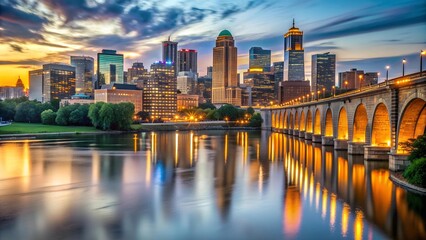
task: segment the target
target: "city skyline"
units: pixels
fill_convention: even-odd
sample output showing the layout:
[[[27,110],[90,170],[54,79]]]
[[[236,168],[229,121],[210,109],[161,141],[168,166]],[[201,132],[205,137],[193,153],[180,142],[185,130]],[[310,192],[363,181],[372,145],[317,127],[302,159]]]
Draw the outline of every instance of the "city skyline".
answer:
[[[238,73],[248,68],[248,51],[253,45],[272,50],[272,62],[283,61],[283,34],[292,26],[292,19],[296,18],[296,25],[305,33],[305,69],[306,79],[310,79],[311,54],[330,52],[336,54],[337,60],[336,73],[354,68],[381,72],[382,81],[386,64],[391,67],[389,75],[393,77],[401,74],[403,58],[407,59],[406,73],[418,71],[418,55],[425,44],[424,38],[425,28],[426,8],[422,1],[359,1],[355,3],[331,2],[319,4],[316,0],[300,3],[294,2],[254,1],[190,3],[184,6],[178,1],[167,1],[160,3],[138,3],[128,1],[97,3],[92,1],[86,2],[61,3],[60,1],[29,1],[25,4],[21,1],[11,0],[1,4],[1,8],[5,10],[0,17],[1,22],[0,49],[4,54],[0,59],[0,85],[13,85],[20,75],[24,83],[28,87],[28,71],[39,68],[42,64],[52,62],[68,62],[69,56],[83,55],[94,57],[103,49],[114,49],[125,55],[124,69],[130,68],[133,62],[141,61],[147,65],[161,59],[161,43],[171,35],[171,40],[179,42],[179,48],[188,48],[197,50],[199,54],[199,67],[200,75],[204,75],[207,66],[212,66],[212,49],[218,32],[223,29],[229,29],[237,41],[238,53]]]

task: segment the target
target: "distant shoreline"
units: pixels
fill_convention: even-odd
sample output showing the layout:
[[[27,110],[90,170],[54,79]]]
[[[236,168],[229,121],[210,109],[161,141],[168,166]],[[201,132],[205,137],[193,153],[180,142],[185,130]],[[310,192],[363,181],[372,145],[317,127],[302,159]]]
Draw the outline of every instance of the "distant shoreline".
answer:
[[[0,141],[17,140],[34,139],[38,137],[49,136],[61,136],[84,135],[118,134],[161,131],[195,131],[218,130],[235,130],[256,131],[260,131],[261,128],[237,126],[232,122],[218,121],[213,122],[200,122],[158,123],[148,123],[137,125],[132,125],[133,130],[125,131],[109,130],[105,131],[92,129],[88,128],[88,132],[80,129],[72,132],[73,126],[67,126],[63,128],[67,131],[37,132],[24,132],[18,133],[2,134],[2,128],[0,128]],[[32,125],[39,126],[42,124],[35,124],[17,123],[22,126],[32,127]],[[52,125],[42,125],[48,129]]]

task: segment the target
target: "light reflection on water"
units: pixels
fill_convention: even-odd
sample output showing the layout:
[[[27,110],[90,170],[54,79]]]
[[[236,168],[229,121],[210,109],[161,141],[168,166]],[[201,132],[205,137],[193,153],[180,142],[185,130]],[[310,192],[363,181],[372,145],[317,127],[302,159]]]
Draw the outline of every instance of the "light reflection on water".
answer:
[[[372,239],[389,238],[412,239],[426,238],[425,223],[425,197],[418,196],[393,185],[389,178],[386,162],[364,162],[361,156],[349,156],[343,152],[278,133],[258,132],[152,132],[124,135],[77,136],[71,138],[10,141],[0,143],[0,239],[143,239],[198,238],[207,239],[230,238],[262,239],[271,238],[333,238]]]

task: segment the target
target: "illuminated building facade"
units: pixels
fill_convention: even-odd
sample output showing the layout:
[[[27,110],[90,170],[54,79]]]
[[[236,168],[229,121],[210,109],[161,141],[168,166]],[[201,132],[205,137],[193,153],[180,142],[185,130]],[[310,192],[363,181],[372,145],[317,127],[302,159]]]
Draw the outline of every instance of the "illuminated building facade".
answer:
[[[251,100],[249,106],[253,105],[254,106],[265,106],[270,105],[270,101],[275,102],[274,93],[274,72],[263,72],[262,68],[258,69],[249,69],[249,71],[244,73],[243,79],[246,86],[250,87],[250,98]]]
[[[278,100],[279,84],[282,80],[283,82],[283,76],[284,62],[282,61],[280,62],[275,62],[273,63],[274,81],[274,96],[276,100]]]
[[[373,85],[378,83],[378,79],[379,77],[378,72],[368,72],[364,74],[364,80],[362,84],[364,86]]]
[[[203,97],[204,98],[206,102],[211,102],[212,94],[212,79],[207,77],[201,77],[197,79],[197,84],[196,93]]]
[[[153,118],[160,118],[164,120],[169,120],[173,118],[177,110],[177,86],[175,74],[174,69],[174,65],[170,63],[164,62],[157,62],[151,65],[150,76],[146,82],[146,84],[144,87],[144,102],[143,100],[144,107],[144,111],[149,112]]]
[[[199,104],[200,96],[198,95],[181,94],[177,94],[177,111],[182,111],[180,110],[188,109],[197,108]]]
[[[135,109],[135,113],[142,111],[143,107],[143,94],[141,89],[138,89],[136,85],[128,84],[122,84],[112,83],[114,84],[102,85],[101,89],[97,89],[94,91],[95,99],[95,103],[100,102],[110,103],[114,103],[129,102],[134,104]]]
[[[312,91],[317,92],[315,91],[321,90],[325,88],[327,92],[331,92],[334,85],[335,87],[336,59],[336,54],[331,54],[328,52],[323,54],[318,54],[312,55],[311,73],[312,81]]]
[[[288,101],[293,100],[299,97],[305,96],[310,93],[310,82],[308,81],[282,81],[281,83],[280,81],[279,92],[279,101],[280,103],[284,103]]]
[[[42,102],[48,102],[54,99],[58,99],[69,98],[75,94],[76,87],[75,71],[75,67],[65,64],[44,64],[43,67],[43,71],[42,80],[43,84],[42,91]]]
[[[177,74],[177,66],[178,56],[177,54],[178,42],[174,42],[170,40],[170,35],[168,39],[168,40],[162,42],[162,61],[169,64],[173,64],[174,68],[174,73],[176,77]]]
[[[304,64],[304,59],[303,36],[303,32],[296,28],[293,19],[293,26],[289,30],[284,36],[284,81],[305,81]]]
[[[17,98],[25,96],[25,91],[24,86],[21,79],[20,80],[20,76],[17,81],[16,86],[4,86],[0,87],[0,100],[11,99]]]
[[[216,46],[213,50],[212,97],[212,104],[231,104],[237,106],[241,106],[241,91],[237,77],[237,49],[235,46],[234,38],[228,30],[222,30],[216,40]]]
[[[183,71],[187,72],[192,71],[193,73],[197,73],[197,51],[192,49],[182,49],[178,51],[177,62],[177,72],[183,72]]]
[[[115,50],[107,50],[103,49],[102,52],[97,54],[97,83],[96,85],[99,89],[103,84],[120,83],[124,83],[123,64],[123,54],[117,54]]]
[[[251,47],[249,51],[249,68],[252,69],[262,69],[266,72],[270,71],[271,61],[271,50],[267,50],[263,49],[260,47]]]
[[[93,80],[94,74],[94,60],[92,57],[84,56],[71,56],[70,59],[70,64],[75,67],[76,83],[76,93],[92,93]]]
[[[362,70],[358,70],[355,68],[354,68],[349,71],[339,73],[339,87],[342,89],[357,89],[361,86],[361,82],[363,82],[364,78],[364,71]]]
[[[197,78],[196,74],[191,71],[186,71],[182,72],[179,72],[177,78],[177,90],[180,91],[181,94],[194,94],[196,89],[196,82]]]
[[[136,83],[139,88],[143,88],[144,81],[146,81],[146,80],[149,76],[147,69],[145,69],[143,63],[141,62],[136,62],[134,63],[133,63],[131,68],[128,68],[127,75],[127,83]]]

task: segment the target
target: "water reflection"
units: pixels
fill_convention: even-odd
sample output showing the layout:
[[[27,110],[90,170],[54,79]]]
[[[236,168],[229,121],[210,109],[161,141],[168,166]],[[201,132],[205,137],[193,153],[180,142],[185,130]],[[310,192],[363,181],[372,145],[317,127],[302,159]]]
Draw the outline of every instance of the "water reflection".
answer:
[[[131,239],[222,238],[245,238],[250,239],[273,238],[340,238],[345,237],[357,239],[387,238],[414,239],[426,238],[425,223],[425,198],[407,192],[391,183],[386,163],[364,162],[362,158],[306,141],[283,134],[262,132],[157,132],[123,135],[77,136],[63,139],[47,138],[35,140],[0,142],[0,239],[40,239],[63,238],[94,239]]]

